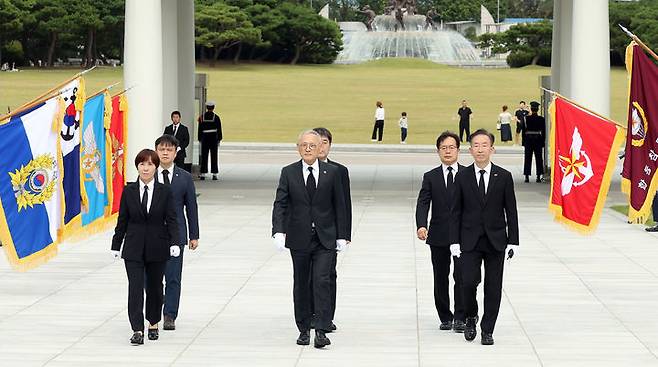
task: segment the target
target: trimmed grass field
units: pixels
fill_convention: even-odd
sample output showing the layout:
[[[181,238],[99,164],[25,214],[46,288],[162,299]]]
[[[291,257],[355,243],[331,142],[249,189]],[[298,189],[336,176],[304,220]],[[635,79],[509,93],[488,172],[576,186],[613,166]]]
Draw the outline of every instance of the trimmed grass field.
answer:
[[[433,144],[439,132],[447,129],[456,130],[458,123],[456,113],[462,99],[467,99],[473,111],[471,130],[481,127],[493,130],[502,105],[507,104],[513,112],[521,99],[528,101],[539,99],[539,77],[550,73],[550,68],[530,67],[518,69],[464,69],[435,64],[424,60],[406,59],[386,59],[358,65],[301,65],[297,66],[265,64],[219,65],[214,68],[199,66],[197,72],[209,74],[209,99],[217,101],[217,112],[222,117],[225,141],[258,141],[287,142],[294,141],[300,130],[321,125],[331,129],[337,143],[369,143],[374,117],[375,101],[382,100],[386,111],[384,143],[399,143],[398,119],[402,111],[407,111],[409,120],[408,144]],[[0,73],[0,109],[5,113],[8,105],[13,109],[74,74],[77,70],[28,70],[17,73]],[[625,69],[615,69],[611,71],[612,103],[612,118],[625,124],[625,112],[627,83]],[[122,79],[122,68],[101,68],[86,75],[88,94]],[[183,121],[189,123],[193,117],[183,115]],[[118,92],[124,87],[120,85],[113,89]]]

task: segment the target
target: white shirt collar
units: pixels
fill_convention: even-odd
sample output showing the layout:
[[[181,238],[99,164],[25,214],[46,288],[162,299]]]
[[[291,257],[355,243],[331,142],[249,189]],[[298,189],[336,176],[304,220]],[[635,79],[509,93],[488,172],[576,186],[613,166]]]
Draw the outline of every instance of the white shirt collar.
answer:
[[[452,167],[453,169],[453,175],[456,174],[459,168],[459,166],[458,162],[456,162],[451,165],[447,165],[442,163],[443,170],[446,175],[449,171],[448,172],[448,167]]]
[[[149,182],[151,183],[146,184],[140,179],[139,178],[140,189],[143,190],[145,185],[146,187],[147,185],[149,192],[153,192],[154,185],[155,181],[155,179],[153,179]]]
[[[308,171],[308,167],[313,167],[313,172],[319,172],[319,159],[316,159],[313,165],[308,165],[303,159],[302,161],[303,167],[303,171],[306,172]]]
[[[483,168],[485,171],[485,175],[489,175],[491,173],[492,163],[490,162]],[[480,168],[474,163],[473,166],[477,177],[477,175],[479,175],[480,170],[483,170]]]

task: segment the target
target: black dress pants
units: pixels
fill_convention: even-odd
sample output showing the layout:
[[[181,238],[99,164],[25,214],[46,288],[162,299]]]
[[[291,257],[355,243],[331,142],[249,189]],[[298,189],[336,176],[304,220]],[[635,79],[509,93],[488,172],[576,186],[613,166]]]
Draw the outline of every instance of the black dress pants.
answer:
[[[542,146],[539,144],[527,144],[524,148],[524,175],[529,176],[531,175],[532,156],[534,155],[536,164],[536,175],[538,176],[543,174],[543,161]]]
[[[433,269],[434,281],[434,294],[435,306],[441,322],[449,322],[455,320],[465,321],[462,291],[462,281],[461,262],[459,259],[452,256],[448,247],[430,246]],[[454,314],[451,312],[449,290],[449,279],[451,260],[452,258],[454,261],[453,278],[454,282]]]
[[[382,141],[383,137],[384,120],[376,120],[374,126],[372,134],[372,140]]]
[[[167,262],[151,262],[124,260],[128,279],[128,314],[131,325],[133,331],[144,331],[144,290],[146,284],[146,318],[152,326],[161,320],[163,302],[163,277]]]
[[[218,168],[218,152],[219,142],[212,140],[203,140],[201,143],[201,162],[200,173],[208,173],[208,156],[210,153],[211,167],[211,173],[215,174],[219,173]]]
[[[320,242],[316,235],[314,235],[308,248],[303,250],[290,249],[293,265],[294,280],[293,293],[295,319],[299,331],[310,331],[311,321],[314,314],[316,321],[316,330],[330,331],[331,319],[331,291],[330,282],[332,265],[335,263],[336,249],[326,249]],[[311,298],[315,301],[311,305]]]
[[[337,288],[337,268],[336,270],[337,262],[337,255],[333,257],[333,262],[330,271],[330,305],[331,303],[330,318],[332,322],[335,317],[336,304]],[[311,296],[311,309],[313,310],[315,305],[314,298],[315,297]],[[310,286],[311,290],[311,294],[313,294],[313,285],[311,281]],[[312,275],[312,268],[311,273]],[[314,317],[315,320],[315,314]]]
[[[464,140],[463,136],[465,132],[466,141],[470,141],[470,121],[460,121],[459,124],[459,132],[460,142],[463,142]]]
[[[505,251],[498,251],[493,248],[486,236],[482,236],[478,242],[478,246],[472,251],[462,252],[460,258],[462,269],[462,287],[465,317],[469,318],[478,316],[477,292],[477,288],[481,280],[481,267],[483,261],[484,263],[485,274],[484,283],[484,313],[481,323],[481,329],[483,333],[493,333],[500,306],[502,294],[503,271]]]

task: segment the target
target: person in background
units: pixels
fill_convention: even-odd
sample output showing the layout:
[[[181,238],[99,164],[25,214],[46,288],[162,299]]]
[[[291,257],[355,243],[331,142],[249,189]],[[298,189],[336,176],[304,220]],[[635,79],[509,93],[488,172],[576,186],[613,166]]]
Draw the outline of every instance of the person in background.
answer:
[[[512,141],[512,135],[511,128],[510,124],[512,119],[512,115],[508,111],[508,106],[503,104],[502,111],[498,117],[498,127],[500,131],[501,137],[502,142]]]
[[[208,172],[208,156],[210,153],[212,180],[218,180],[218,150],[220,143],[223,138],[221,121],[219,116],[214,112],[215,106],[214,102],[210,101],[206,103],[206,112],[198,118],[199,125],[198,134],[198,140],[201,145],[200,179],[204,180],[205,176]]]
[[[470,134],[470,122],[472,111],[468,105],[466,100],[462,100],[462,106],[458,109],[459,123],[459,134],[460,142],[464,142],[463,137],[465,133],[466,139],[468,141]]]
[[[185,169],[186,148],[188,147],[190,138],[188,128],[181,123],[181,115],[179,111],[172,111],[171,116],[172,124],[166,127],[163,134],[167,134],[172,136],[176,138],[179,143],[174,161],[175,165],[181,169]]]
[[[515,130],[515,145],[519,145],[522,137],[523,132],[525,128],[525,122],[526,117],[529,113],[525,101],[520,101],[519,105],[519,109],[515,110],[516,129]]]
[[[408,132],[408,124],[407,113],[402,111],[401,116],[401,117],[399,121],[399,125],[401,130],[401,139],[400,143],[402,144],[406,144],[406,140]]]
[[[531,110],[531,114],[526,117],[526,121],[523,138],[524,154],[524,168],[525,182],[528,183],[531,172],[532,158],[534,154],[536,165],[536,182],[540,184],[544,169],[543,158],[543,149],[545,145],[546,131],[545,117],[538,115],[538,112],[540,104],[534,101],[530,102]]]
[[[385,117],[385,112],[382,101],[377,101],[376,104],[375,119],[375,123],[373,128],[372,137],[373,142],[378,141],[376,142],[381,142],[383,138],[383,133]]]

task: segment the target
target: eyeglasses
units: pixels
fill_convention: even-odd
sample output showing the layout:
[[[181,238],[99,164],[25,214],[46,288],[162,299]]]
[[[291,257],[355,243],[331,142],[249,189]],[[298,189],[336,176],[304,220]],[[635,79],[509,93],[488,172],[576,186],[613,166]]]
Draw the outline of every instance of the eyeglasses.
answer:
[[[302,143],[303,144],[298,144],[298,147],[300,147],[306,150],[313,150],[317,148],[317,146],[316,144]]]
[[[441,146],[439,149],[439,150],[444,151],[449,151],[456,150],[457,148],[457,147],[453,145],[448,145],[450,146]]]

